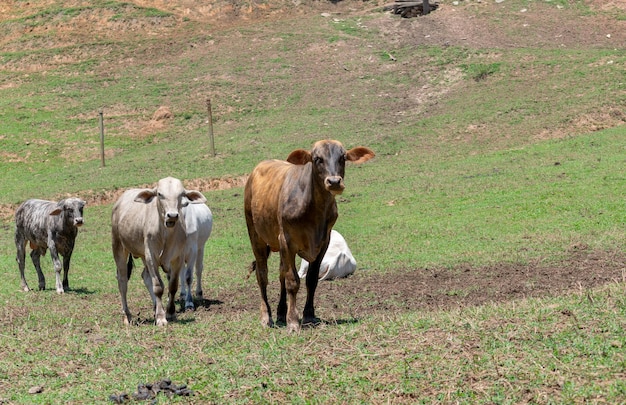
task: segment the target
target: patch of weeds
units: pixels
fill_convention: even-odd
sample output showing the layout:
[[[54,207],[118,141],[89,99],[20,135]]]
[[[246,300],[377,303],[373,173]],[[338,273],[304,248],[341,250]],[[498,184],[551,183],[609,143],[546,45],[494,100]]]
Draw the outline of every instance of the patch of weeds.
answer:
[[[341,21],[336,21],[336,25],[339,30],[343,33],[350,36],[358,36],[361,30],[358,26],[353,25],[351,22],[343,20],[339,20]]]
[[[463,70],[466,75],[474,80],[478,82],[484,80],[488,77],[500,71],[501,63],[497,63],[483,64],[479,63],[477,64],[466,64],[462,65]]]

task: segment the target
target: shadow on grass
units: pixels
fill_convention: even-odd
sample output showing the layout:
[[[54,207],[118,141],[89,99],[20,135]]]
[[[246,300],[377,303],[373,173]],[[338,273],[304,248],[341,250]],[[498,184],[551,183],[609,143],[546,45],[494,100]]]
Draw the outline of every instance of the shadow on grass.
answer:
[[[212,306],[215,305],[220,305],[224,304],[224,302],[220,300],[207,299],[203,298],[201,299],[194,299],[194,304],[198,307],[202,307],[207,309]]]
[[[344,319],[326,320],[318,319],[314,322],[301,323],[301,329],[313,329],[319,326],[323,325],[332,326],[336,326],[350,324],[355,324],[359,322],[359,320],[355,318],[348,319]],[[285,321],[277,321],[273,324],[275,328],[284,328],[287,326]]]
[[[135,327],[149,327],[160,328],[156,325],[154,317],[145,317],[145,318],[137,316],[138,317],[133,317],[132,321],[130,326]],[[185,325],[197,322],[195,317],[186,317],[182,318],[177,316],[175,319],[168,319],[168,325]]]
[[[96,291],[95,290],[91,290],[84,288],[71,288],[67,290],[65,290],[65,293],[80,295],[92,295],[96,293]]]

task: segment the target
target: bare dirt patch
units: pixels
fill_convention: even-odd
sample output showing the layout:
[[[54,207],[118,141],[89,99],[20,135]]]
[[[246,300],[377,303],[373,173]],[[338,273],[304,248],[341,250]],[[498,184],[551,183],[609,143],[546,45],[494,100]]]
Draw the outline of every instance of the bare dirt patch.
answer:
[[[516,48],[520,47],[549,48],[619,47],[626,42],[626,22],[617,18],[605,11],[619,9],[608,4],[613,2],[605,0],[588,1],[590,9],[600,11],[580,18],[573,9],[560,7],[546,2],[531,3],[527,8],[515,8],[506,1],[496,5],[490,2],[481,2],[459,1],[457,5],[444,1],[435,12],[416,18],[404,19],[396,15],[389,14],[372,22],[392,43],[418,45],[460,46],[474,48]],[[494,7],[498,7],[500,12],[509,13],[511,24],[499,24],[481,16],[492,12]]]
[[[452,269],[440,268],[409,269],[391,274],[374,274],[361,270],[346,279],[320,282],[316,295],[316,301],[319,312],[325,322],[356,320],[375,313],[393,313],[415,311],[447,310],[535,297],[554,296],[570,293],[579,293],[582,299],[593,299],[587,295],[590,289],[614,282],[623,282],[626,275],[626,255],[622,252],[591,251],[584,246],[572,247],[567,259],[557,263],[545,264],[539,261],[527,264],[513,264],[503,263],[485,267],[461,266]],[[233,290],[221,291],[202,309],[218,313],[229,313],[254,310],[258,307],[254,302],[260,302],[260,295],[254,277],[250,277],[246,286]],[[278,273],[270,270],[270,283],[268,291],[272,307],[276,308],[279,291]],[[301,285],[299,304],[303,305],[307,287]]]

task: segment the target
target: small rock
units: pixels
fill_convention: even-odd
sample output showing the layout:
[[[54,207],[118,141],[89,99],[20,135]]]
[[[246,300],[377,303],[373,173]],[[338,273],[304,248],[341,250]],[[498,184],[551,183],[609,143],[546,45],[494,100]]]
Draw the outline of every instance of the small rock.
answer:
[[[32,386],[28,391],[29,394],[38,394],[43,392],[44,388],[41,386]]]

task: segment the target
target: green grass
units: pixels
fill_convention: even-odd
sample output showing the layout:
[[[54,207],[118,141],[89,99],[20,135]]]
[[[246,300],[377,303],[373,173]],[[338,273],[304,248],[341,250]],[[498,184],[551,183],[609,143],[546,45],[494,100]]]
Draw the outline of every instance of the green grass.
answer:
[[[626,241],[626,208],[624,204],[626,149],[624,51],[613,49],[473,49],[457,46],[427,46],[390,41],[375,29],[363,28],[382,16],[371,14],[334,20],[312,16],[210,32],[186,18],[170,34],[155,38],[142,31],[56,42],[54,34],[38,33],[12,39],[0,51],[0,204],[7,211],[31,197],[54,199],[67,195],[92,196],[145,184],[170,174],[184,180],[245,176],[263,158],[285,158],[290,151],[326,137],[340,139],[347,147],[363,144],[376,150],[377,158],[362,165],[348,165],[336,228],[345,236],[361,268],[383,278],[412,269],[560,261],[579,243],[599,252],[623,251]],[[87,206],[70,273],[71,291],[60,297],[50,287],[54,281],[49,256],[42,258],[48,291],[21,293],[10,215],[0,221],[0,265],[6,277],[0,291],[0,403],[107,403],[109,394],[135,391],[137,384],[167,378],[190,385],[200,403],[623,403],[626,399],[624,344],[624,276],[597,290],[444,311],[380,311],[359,320],[320,304],[317,313],[329,323],[294,334],[259,327],[256,300],[245,311],[184,313],[166,328],[153,328],[151,302],[139,276],[130,280],[130,310],[142,320],[141,326],[123,327],[110,243],[111,202]],[[216,220],[205,258],[205,298],[240,288],[255,289],[255,281],[244,277],[252,257],[243,218],[243,189],[204,191]],[[71,9],[60,4],[0,24],[0,33],[73,21],[80,13],[107,11],[115,23],[134,19],[172,17],[168,12],[109,1]],[[212,98],[218,157],[209,156],[205,99]],[[162,127],[150,128],[151,115],[161,104],[171,107],[175,117]],[[98,110],[105,111],[106,167],[100,167]],[[588,16],[582,2],[558,2],[549,4]],[[433,292],[462,298],[475,291],[477,286]],[[511,16],[494,6],[491,18],[500,23]],[[33,287],[37,277],[27,259],[27,279]],[[42,394],[27,394],[32,386],[44,386]],[[277,257],[272,256],[272,278],[276,279]],[[516,0],[510,8],[534,3]],[[172,398],[173,403],[187,403],[188,398]]]

